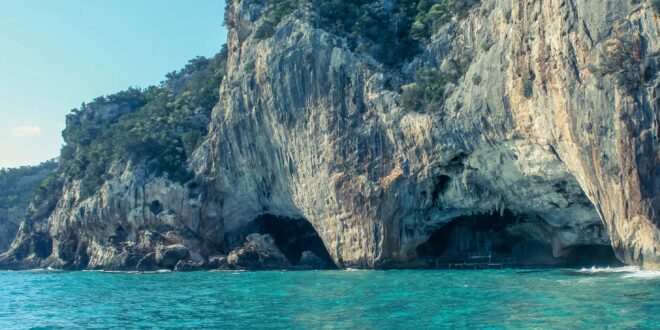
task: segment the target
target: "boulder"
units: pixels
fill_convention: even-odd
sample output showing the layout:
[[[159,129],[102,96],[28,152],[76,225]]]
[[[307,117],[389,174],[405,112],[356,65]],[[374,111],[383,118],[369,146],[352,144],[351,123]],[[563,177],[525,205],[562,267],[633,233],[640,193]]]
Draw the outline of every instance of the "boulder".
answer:
[[[283,269],[289,269],[291,265],[286,257],[276,245],[272,236],[253,233],[247,236],[245,244],[231,251],[227,258],[227,261],[230,267],[239,269],[256,270]]]
[[[190,256],[190,251],[184,246],[180,244],[174,244],[176,245],[161,246],[157,248],[156,253],[156,260],[158,264],[161,268],[172,269],[176,266],[179,261],[183,260],[187,260]]]
[[[229,269],[229,266],[226,255],[221,255],[219,256],[213,256],[209,257],[209,260],[208,265],[209,269],[222,269],[224,270]]]
[[[202,262],[198,262],[190,260],[180,260],[176,265],[174,269],[175,271],[180,272],[187,272],[204,270],[206,268],[206,264]]]

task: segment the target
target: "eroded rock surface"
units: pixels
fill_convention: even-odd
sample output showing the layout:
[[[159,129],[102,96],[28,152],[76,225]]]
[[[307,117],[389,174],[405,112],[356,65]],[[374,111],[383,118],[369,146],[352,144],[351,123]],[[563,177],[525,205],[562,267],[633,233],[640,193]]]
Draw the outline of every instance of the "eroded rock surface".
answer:
[[[308,219],[319,233],[336,263],[341,266],[374,267],[406,264],[417,259],[416,249],[438,228],[462,216],[498,213],[508,210],[525,221],[516,230],[550,246],[556,258],[574,246],[612,244],[616,255],[625,262],[653,267],[659,256],[658,204],[658,108],[656,102],[657,17],[647,3],[635,6],[615,1],[553,1],[547,2],[485,1],[465,19],[451,23],[435,35],[422,54],[403,67],[403,72],[429,67],[439,67],[466,55],[473,58],[463,78],[447,94],[445,103],[434,112],[408,112],[401,107],[398,92],[385,87],[398,78],[360,53],[350,52],[339,37],[312,27],[299,14],[284,20],[272,38],[257,41],[251,34],[260,17],[259,7],[246,1],[234,1],[229,16],[231,20],[229,70],[214,117],[212,133],[203,154],[218,156],[206,157],[206,170],[214,175],[217,189],[227,193],[221,215],[238,223],[248,222],[266,209],[275,214]],[[620,85],[613,76],[593,74],[592,65],[603,59],[603,46],[620,33],[640,41],[636,54],[645,61],[646,79],[634,92]]]
[[[157,262],[161,267],[166,268],[172,269],[176,266],[182,261],[186,261],[190,256],[190,251],[184,246],[180,244],[173,245],[167,246],[162,246],[157,249],[155,257]]]

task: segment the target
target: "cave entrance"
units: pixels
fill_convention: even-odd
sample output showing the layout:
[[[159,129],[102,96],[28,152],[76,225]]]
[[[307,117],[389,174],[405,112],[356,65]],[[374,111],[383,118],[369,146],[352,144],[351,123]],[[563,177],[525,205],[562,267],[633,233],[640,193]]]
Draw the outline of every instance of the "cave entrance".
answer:
[[[611,246],[598,244],[573,246],[566,248],[558,257],[554,255],[550,237],[542,238],[533,234],[535,228],[540,228],[543,220],[539,218],[529,219],[523,216],[518,216],[507,210],[499,214],[480,214],[455,218],[432,233],[428,240],[416,248],[417,255],[420,260],[433,261],[429,266],[434,267],[437,260],[453,263],[478,258],[511,258],[515,264],[522,266],[620,266],[620,262],[616,257]],[[520,228],[531,228],[529,233]]]
[[[310,251],[320,258],[326,266],[325,268],[336,268],[336,267],[322,240],[315,229],[307,220],[300,218],[294,218],[282,217],[269,214],[263,214],[254,219],[243,232],[247,234],[251,233],[268,234],[274,238],[276,244],[292,265],[299,265],[303,252]]]
[[[418,246],[416,251],[419,258],[426,258],[459,259],[480,256],[488,256],[502,258],[512,257],[513,250],[511,238],[505,235],[507,226],[515,223],[517,219],[509,210],[502,213],[466,216],[456,218],[434,231],[426,242]]]

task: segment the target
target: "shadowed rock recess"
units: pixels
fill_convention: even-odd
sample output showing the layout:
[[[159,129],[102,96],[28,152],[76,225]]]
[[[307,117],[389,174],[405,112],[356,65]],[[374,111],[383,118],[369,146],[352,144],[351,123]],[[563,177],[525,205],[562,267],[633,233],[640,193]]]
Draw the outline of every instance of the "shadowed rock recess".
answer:
[[[49,192],[36,196],[9,251],[0,257],[0,268],[56,267],[70,269],[118,269],[299,268],[357,267],[362,268],[429,267],[437,260],[483,255],[515,258],[521,265],[612,265],[621,263],[660,268],[660,117],[658,64],[660,46],[657,1],[577,0],[391,1],[229,0],[225,19],[229,32],[227,48],[211,61],[193,63],[159,87],[100,99],[69,116],[60,168],[50,181]],[[93,126],[94,135],[78,136]],[[106,149],[103,139],[113,139]],[[144,132],[163,132],[153,137]],[[170,120],[152,120],[157,115]]]

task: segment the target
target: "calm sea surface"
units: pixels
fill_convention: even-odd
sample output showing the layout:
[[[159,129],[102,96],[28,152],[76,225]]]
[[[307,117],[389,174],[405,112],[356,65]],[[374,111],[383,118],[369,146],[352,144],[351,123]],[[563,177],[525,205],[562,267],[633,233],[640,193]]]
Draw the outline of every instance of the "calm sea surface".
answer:
[[[461,271],[320,271],[298,272],[214,272],[145,274],[86,272],[0,272],[0,329],[45,328],[214,328],[232,329],[247,328],[292,329],[335,328],[376,329],[463,328],[592,328],[660,328],[660,273],[623,268],[614,270],[505,270]]]

